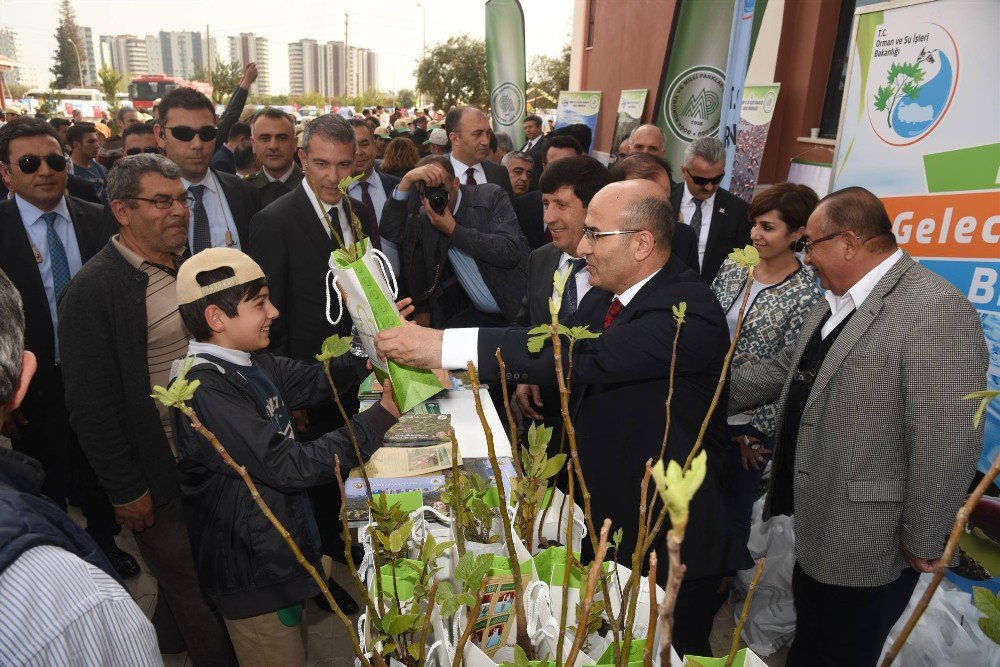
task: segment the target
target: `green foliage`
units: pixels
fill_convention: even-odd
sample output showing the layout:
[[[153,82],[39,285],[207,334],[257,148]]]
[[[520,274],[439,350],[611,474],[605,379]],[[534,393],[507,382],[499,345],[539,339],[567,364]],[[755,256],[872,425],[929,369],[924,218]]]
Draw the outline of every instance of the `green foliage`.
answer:
[[[974,416],[973,422],[974,428],[978,427],[985,413],[987,407],[990,402],[1000,396],[1000,390],[985,390],[970,393],[963,397],[963,400],[969,400],[982,399]]]
[[[874,107],[879,111],[885,111],[890,103],[893,96],[893,88],[890,86],[880,86],[876,94],[874,102]]]
[[[973,587],[973,595],[975,607],[985,615],[979,619],[978,623],[984,634],[995,643],[1000,644],[1000,595],[995,596],[992,592],[983,587]]]
[[[566,43],[563,47],[561,55],[557,58],[541,55],[533,56],[529,64],[527,86],[536,88],[544,92],[554,99],[558,98],[559,92],[569,90],[570,44]]]
[[[60,89],[83,87],[84,82],[81,78],[81,72],[86,69],[87,54],[80,27],[70,0],[60,0],[58,12],[58,23],[55,35],[56,43],[56,50],[53,57],[53,64],[50,70],[54,78],[51,84],[51,88]]]
[[[676,323],[679,325],[683,324],[685,320],[687,306],[686,302],[680,302],[677,306],[672,306],[673,314]]]
[[[488,106],[489,98],[487,79],[485,41],[462,36],[451,36],[446,42],[437,44],[427,52],[419,62],[415,72],[417,87],[432,98],[438,108],[444,109],[463,104],[469,104],[484,108]]]
[[[461,470],[457,476],[452,476],[446,481],[442,494],[442,501],[448,504],[461,521],[463,538],[468,541],[490,544],[499,542],[499,536],[493,533],[493,525],[497,510],[489,506],[484,499],[492,484],[479,475]]]
[[[342,356],[351,350],[352,336],[344,336],[334,335],[329,337],[323,342],[320,354],[315,355],[317,361],[327,363],[332,359]]]
[[[672,525],[682,533],[686,526],[689,513],[689,505],[693,497],[703,482],[706,474],[707,462],[707,453],[703,451],[694,458],[690,469],[685,474],[680,466],[675,460],[670,460],[665,470],[663,460],[658,461],[652,468],[652,476],[657,490],[662,498],[669,513]]]
[[[735,262],[737,265],[750,271],[758,265],[760,261],[760,256],[758,250],[750,244],[741,249],[737,248],[730,252],[728,258]]]
[[[913,100],[918,98],[925,74],[920,64],[926,60],[932,60],[932,54],[923,49],[917,59],[912,62],[892,62],[887,72],[887,83],[877,89],[873,102],[875,109],[881,112],[887,112],[887,124],[892,127],[892,110],[904,97]]]
[[[413,90],[407,89],[401,89],[395,96],[395,105],[408,108],[415,106],[417,99],[417,95]],[[379,104],[383,104],[380,101]]]
[[[154,386],[151,397],[169,407],[181,408],[192,399],[200,384],[200,380],[188,381],[186,377],[196,358],[189,356],[182,363],[177,376],[168,389],[158,385]]]
[[[218,104],[224,103],[237,88],[243,74],[243,65],[237,61],[226,63],[217,58],[211,72],[211,83],[213,87],[212,101]],[[209,78],[207,69],[199,66],[194,70],[193,80],[208,82]]]
[[[527,540],[529,546],[533,544],[534,535],[531,534],[539,506],[544,496],[550,480],[565,466],[567,455],[561,452],[549,458],[547,453],[548,445],[552,438],[553,428],[531,423],[527,436],[527,447],[521,447],[522,476],[512,481],[512,498],[519,508],[515,520],[515,525],[518,534]]]

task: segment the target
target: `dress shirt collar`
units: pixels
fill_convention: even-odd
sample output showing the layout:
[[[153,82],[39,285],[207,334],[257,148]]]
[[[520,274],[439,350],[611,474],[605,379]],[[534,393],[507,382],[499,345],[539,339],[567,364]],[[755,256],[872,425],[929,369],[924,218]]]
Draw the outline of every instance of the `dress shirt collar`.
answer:
[[[210,168],[206,173],[205,177],[199,183],[194,183],[183,177],[181,179],[183,185],[187,190],[192,185],[202,185],[206,187],[206,189],[218,195],[219,193],[219,187],[218,182],[212,170]]]
[[[627,289],[621,294],[615,297],[621,302],[623,307],[626,307],[646,283],[648,283],[653,277],[659,273],[662,269],[661,268]]]
[[[14,195],[15,201],[25,227],[29,227],[39,222],[46,212],[25,200],[18,195]],[[65,197],[62,197],[52,210],[68,222],[72,222]]]
[[[872,292],[878,283],[903,256],[903,251],[898,249],[859,280],[841,296],[835,295],[831,290],[827,290],[824,295],[830,306],[831,312],[831,317],[835,316],[846,307],[858,309]]]
[[[210,355],[231,363],[242,366],[251,366],[251,353],[224,347],[214,344],[192,340],[189,344],[188,351],[188,356],[196,356],[200,353]]]
[[[710,215],[714,208],[714,200],[718,190],[716,190],[710,197],[704,200],[701,205],[702,214],[703,216]],[[695,199],[688,188],[687,183],[685,179],[684,186],[684,193],[682,201],[684,205],[696,206]]]
[[[373,168],[370,174],[366,177],[362,179],[358,183],[360,188],[360,182],[365,182],[369,183],[372,187],[381,189],[381,180],[379,176],[377,171]]]
[[[271,176],[269,172],[264,168],[261,168],[268,182],[272,182],[279,181],[285,183],[291,175],[296,167],[294,160],[286,172],[282,175],[276,178]]]
[[[481,162],[473,165],[468,165],[462,162],[455,157],[453,152],[449,154],[456,176],[464,185],[468,169],[471,168],[475,170],[477,174],[482,174],[485,178],[485,172]]]

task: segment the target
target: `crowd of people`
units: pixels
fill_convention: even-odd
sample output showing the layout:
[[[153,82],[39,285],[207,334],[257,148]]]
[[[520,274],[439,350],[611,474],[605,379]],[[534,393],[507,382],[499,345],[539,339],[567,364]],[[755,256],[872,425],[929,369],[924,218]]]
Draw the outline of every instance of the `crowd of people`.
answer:
[[[87,663],[158,664],[159,654],[186,650],[195,665],[304,664],[304,603],[330,608],[229,469],[186,417],[149,396],[178,377],[177,359],[196,357],[188,376],[202,382],[192,407],[248,472],[311,563],[345,559],[334,455],[345,474],[358,463],[316,355],[327,337],[352,332],[349,315],[330,325],[324,287],[331,251],[356,241],[350,215],[391,264],[410,325],[384,331],[376,338],[380,355],[419,368],[463,369],[471,359],[487,384],[501,381],[494,350],[502,351],[521,415],[562,428],[550,347],[531,355],[525,344],[529,328],[549,321],[554,271],[568,271],[559,320],[603,333],[578,345],[573,374],[575,427],[594,517],[624,529],[618,555],[632,559],[645,461],[660,455],[670,365],[677,367],[666,457],[683,462],[700,432],[709,458],[706,480],[694,500],[682,558],[688,569],[677,600],[674,643],[679,652],[710,656],[709,634],[733,573],[752,565],[747,548],[751,509],[769,469],[764,516],[795,513],[797,563],[793,582],[798,626],[787,664],[873,664],[917,582],[936,562],[984,444],[963,395],[984,388],[988,354],[978,316],[964,296],[898,248],[882,202],[863,188],[847,188],[822,199],[805,186],[781,183],[762,189],[749,204],[723,189],[725,147],[711,136],[690,142],[680,166],[665,162],[663,132],[653,124],[634,128],[611,169],[587,154],[592,132],[583,124],[547,131],[541,116],[525,116],[525,144],[517,146],[474,106],[446,111],[366,109],[351,119],[328,113],[303,124],[279,108],[243,110],[256,71],[250,67],[221,118],[209,98],[187,87],[166,94],[148,122],[126,108],[115,117],[121,136],[104,135],[96,125],[17,115],[0,128],[0,170],[8,195],[0,207],[0,413],[14,450],[0,449],[0,619],[0,656],[15,663],[54,664],[71,652]],[[330,367],[364,458],[372,454],[400,413],[387,386],[380,403],[358,414],[365,361],[347,354]],[[133,531],[145,566],[158,582],[157,608],[148,622],[119,585],[142,567],[114,541],[121,529]],[[752,280],[727,254],[750,243],[761,256]],[[355,599],[330,580],[334,600],[347,613],[358,611]],[[676,344],[673,308],[683,301],[688,311]],[[703,425],[720,378],[725,386],[719,407]],[[71,504],[81,507],[85,532],[64,513]],[[728,378],[723,360],[741,325]],[[42,587],[50,608],[29,601]],[[668,563],[663,539],[655,540],[661,563]]]

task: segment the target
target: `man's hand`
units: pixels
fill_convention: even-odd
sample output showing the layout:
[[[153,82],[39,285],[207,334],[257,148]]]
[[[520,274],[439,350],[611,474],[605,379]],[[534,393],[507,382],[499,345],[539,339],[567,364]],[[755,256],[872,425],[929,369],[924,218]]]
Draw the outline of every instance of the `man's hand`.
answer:
[[[395,401],[394,395],[392,390],[391,381],[388,377],[381,383],[383,388],[382,397],[380,403],[384,409],[397,419],[401,417],[401,412]]]
[[[935,559],[929,560],[918,558],[906,549],[906,547],[901,545],[900,547],[903,554],[911,567],[921,573],[932,573],[937,565],[940,559]]]
[[[731,440],[739,445],[741,452],[741,459],[742,465],[745,471],[749,471],[750,467],[757,471],[761,470],[760,466],[764,461],[765,455],[772,453],[772,450],[764,448],[760,439],[753,436],[741,435],[732,436]]]
[[[412,297],[407,297],[395,303],[400,317],[404,322],[414,312],[415,308],[412,304]]]
[[[402,364],[425,369],[435,369],[441,367],[443,332],[439,330],[431,329],[418,326],[405,326],[388,329],[380,332],[375,338],[377,351],[381,358],[387,358]]]
[[[525,415],[533,420],[540,421],[544,418],[535,408],[539,408],[543,407],[543,403],[541,399],[540,387],[538,385],[518,384],[515,393],[515,401]]]
[[[153,526],[155,521],[151,496],[147,490],[139,499],[128,504],[114,507],[116,518],[116,522],[125,528],[136,532],[140,532],[149,527]]]
[[[247,64],[244,70],[238,86],[247,90],[249,90],[250,86],[258,79],[258,70],[256,62],[252,62]]]
[[[20,409],[16,409],[7,414],[0,428],[0,433],[6,437],[12,439],[17,439],[21,437],[20,428],[27,425],[28,421],[24,416]]]
[[[291,415],[293,424],[296,431],[300,433],[304,433],[308,430],[309,422],[307,411],[306,409],[301,409],[299,410],[293,410]]]
[[[423,182],[426,187],[432,187],[441,186],[448,182],[452,177],[446,172],[444,168],[437,164],[429,164],[413,169],[406,173],[396,188],[401,192],[406,192],[418,182]]]
[[[433,227],[435,228],[446,236],[451,236],[457,224],[449,207],[446,206],[443,213],[438,213],[432,209],[428,201],[425,197],[421,197],[425,213]]]

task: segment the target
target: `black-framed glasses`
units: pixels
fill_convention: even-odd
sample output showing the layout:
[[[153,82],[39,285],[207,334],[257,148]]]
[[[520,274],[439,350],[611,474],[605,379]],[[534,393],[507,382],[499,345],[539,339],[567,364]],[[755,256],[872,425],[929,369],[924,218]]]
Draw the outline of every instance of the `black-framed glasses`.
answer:
[[[213,125],[206,125],[199,128],[194,128],[187,126],[180,125],[171,127],[164,126],[172,135],[176,139],[183,142],[191,142],[197,135],[202,142],[210,142],[216,140],[218,133],[218,128]]]
[[[194,197],[189,194],[184,194],[176,197],[172,197],[165,195],[160,195],[152,198],[138,197],[131,197],[128,199],[152,203],[156,209],[166,210],[170,209],[175,202],[186,208],[190,208],[194,203]]]
[[[892,230],[884,230],[876,233],[866,238],[850,230],[841,230],[814,240],[801,240],[795,245],[795,250],[803,252],[805,254],[811,254],[815,246],[823,242],[830,240],[846,233],[855,237],[860,243],[864,244],[875,238],[886,235],[893,235]]]
[[[61,172],[66,171],[67,161],[65,156],[61,154],[51,154],[46,156],[26,155],[18,159],[16,163],[21,172],[27,175],[37,172],[41,166],[43,159],[52,171]]]
[[[705,186],[709,184],[717,185],[721,183],[725,176],[725,170],[723,172],[713,177],[703,177],[690,175],[693,182],[700,186]]]
[[[583,235],[589,242],[593,243],[597,240],[604,237],[629,234],[638,232],[643,230],[617,230],[601,231],[591,227],[585,227],[583,230]]]
[[[161,150],[157,147],[147,147],[143,148],[133,147],[125,150],[125,155],[132,156],[145,153],[148,154],[159,154]]]

